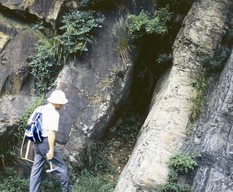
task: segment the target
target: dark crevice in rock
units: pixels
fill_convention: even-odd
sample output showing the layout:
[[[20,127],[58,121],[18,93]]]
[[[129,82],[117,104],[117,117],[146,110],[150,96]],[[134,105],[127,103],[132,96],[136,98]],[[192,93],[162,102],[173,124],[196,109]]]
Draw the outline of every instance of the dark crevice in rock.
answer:
[[[6,7],[1,4],[0,5],[0,13],[7,17],[7,18],[12,19],[20,23],[25,24],[33,24],[41,21],[42,20],[35,15],[30,13],[28,8],[24,10],[11,10],[11,9]],[[44,24],[48,25],[47,26],[47,27],[51,27],[51,24],[45,22],[47,21],[43,20]],[[14,32],[13,34],[15,34]]]
[[[4,82],[1,90],[0,91],[0,96],[4,95],[6,93],[10,86],[9,75],[5,80],[5,82]]]
[[[17,30],[4,24],[1,24],[0,22],[0,31],[7,35],[11,36],[12,37],[16,36],[18,32],[17,31]]]
[[[28,21],[32,21],[30,22],[37,20],[37,17],[35,16],[31,16],[31,14],[29,18],[29,13],[27,9],[27,11],[15,10],[11,10],[11,9],[6,7],[1,4],[0,5],[0,11],[1,13],[9,18],[13,18],[19,21],[20,22],[26,23],[24,22]]]

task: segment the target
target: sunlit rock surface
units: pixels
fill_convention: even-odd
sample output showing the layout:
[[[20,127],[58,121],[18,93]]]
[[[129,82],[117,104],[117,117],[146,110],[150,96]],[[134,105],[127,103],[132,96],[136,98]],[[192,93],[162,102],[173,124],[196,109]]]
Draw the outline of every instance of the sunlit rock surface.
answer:
[[[169,170],[168,165],[169,158],[176,154],[182,146],[186,135],[186,126],[188,122],[190,113],[190,101],[193,93],[193,89],[191,84],[193,76],[199,72],[201,68],[197,55],[197,49],[200,48],[211,52],[216,48],[222,37],[225,31],[225,21],[230,10],[228,9],[232,0],[219,1],[221,0],[203,0],[195,3],[184,20],[183,27],[180,31],[174,44],[173,59],[173,66],[166,76],[161,81],[155,90],[154,96],[149,114],[143,126],[133,152],[119,179],[115,191],[120,192],[153,191],[158,190],[160,185],[162,185],[166,182]]]

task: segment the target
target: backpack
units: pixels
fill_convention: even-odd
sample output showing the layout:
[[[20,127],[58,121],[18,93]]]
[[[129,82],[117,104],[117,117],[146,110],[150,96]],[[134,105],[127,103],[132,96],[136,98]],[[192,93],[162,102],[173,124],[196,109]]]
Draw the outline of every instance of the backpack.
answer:
[[[34,143],[38,142],[42,142],[43,141],[42,132],[42,113],[40,112],[36,112],[33,117],[32,119],[32,123],[26,128],[25,135],[27,139],[33,141]]]

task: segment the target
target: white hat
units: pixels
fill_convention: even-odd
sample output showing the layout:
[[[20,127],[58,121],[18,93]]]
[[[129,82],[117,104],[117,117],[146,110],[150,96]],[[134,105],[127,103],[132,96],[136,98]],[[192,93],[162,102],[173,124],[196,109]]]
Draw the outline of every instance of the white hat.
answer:
[[[64,92],[60,90],[56,90],[52,92],[50,96],[47,100],[48,102],[56,104],[66,104],[68,101],[66,97]]]

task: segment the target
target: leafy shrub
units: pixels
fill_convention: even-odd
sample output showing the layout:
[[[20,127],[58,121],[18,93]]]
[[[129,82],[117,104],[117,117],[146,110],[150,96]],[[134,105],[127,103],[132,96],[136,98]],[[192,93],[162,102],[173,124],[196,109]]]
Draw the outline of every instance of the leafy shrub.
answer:
[[[178,179],[178,173],[176,171],[172,170],[171,170],[168,175],[169,183],[177,183]]]
[[[1,179],[0,186],[0,191],[3,192],[23,192],[28,191],[29,187],[29,179],[24,179],[19,177],[16,171],[12,168],[6,167],[8,168],[6,168],[0,172],[0,181]],[[60,190],[60,186],[59,182],[52,177],[47,175],[46,179],[43,180],[41,184],[41,191],[45,192],[58,191]]]
[[[109,160],[108,162],[106,151],[102,142],[93,141],[89,141],[84,151],[83,152],[81,161],[81,165],[79,168],[82,170],[86,169],[85,170],[93,175],[97,175],[102,173],[109,173],[114,171],[110,164]]]
[[[169,163],[170,167],[172,167],[173,170],[178,173],[188,173],[188,171],[193,170],[194,170],[194,169],[198,164],[196,160],[196,158],[200,155],[194,154],[179,154],[175,156],[170,159]]]
[[[181,185],[174,183],[166,183],[163,187],[163,192],[191,192],[190,186],[186,185]]]
[[[121,123],[117,126],[117,130],[115,134],[116,136],[120,138],[123,143],[130,140],[134,140],[136,137],[142,125],[142,117],[140,115],[129,113],[123,118]]]
[[[0,172],[0,181],[1,179],[0,186],[0,191],[3,192],[19,192],[28,191],[29,185],[29,180],[22,179],[18,177],[17,172],[15,171],[11,168],[6,168]]]
[[[83,152],[81,162],[78,168],[79,171],[76,172],[73,180],[75,180],[73,186],[73,190],[76,192],[87,192],[91,191],[100,192],[110,192],[114,191],[115,182],[113,178],[108,175],[114,175],[115,171],[107,157],[107,150],[105,147],[104,143],[100,142],[93,141],[89,141],[84,151]]]
[[[211,55],[208,53],[202,50],[198,50],[197,55],[200,59],[203,66],[208,73],[217,72],[221,71],[225,65],[226,62],[230,55],[230,49],[226,46],[223,45],[216,50],[215,51],[213,55]]]
[[[47,26],[49,25],[47,24],[46,23],[42,21],[39,21],[31,25],[32,30],[42,33],[44,35],[48,36],[52,36],[52,33],[53,35],[55,29],[53,28],[52,30],[51,27]]]
[[[35,87],[39,92],[40,93],[45,93],[50,89],[52,84],[53,84],[55,78],[58,74],[63,65],[63,64],[66,60],[67,56],[61,42],[57,36],[51,38],[40,40],[36,46],[36,54],[34,58],[31,62],[32,69],[31,73],[32,73],[36,80],[36,87]]]
[[[65,63],[71,54],[80,53],[86,51],[88,51],[87,44],[93,40],[92,30],[95,28],[100,28],[104,18],[103,16],[97,16],[92,12],[85,12],[75,11],[71,13],[62,17],[60,30],[62,31],[62,34],[48,38],[39,41],[36,47],[36,55],[30,63],[32,67],[32,73],[36,80],[36,87],[40,93],[46,93],[51,87],[55,79]]]
[[[178,177],[182,174],[187,174],[189,171],[193,171],[194,169],[198,164],[197,162],[197,158],[201,156],[200,155],[195,153],[187,154],[185,154],[181,153],[173,157],[169,160],[169,165],[171,169],[169,174],[167,183],[165,183],[162,187],[163,192],[191,192],[191,188],[190,186],[186,184],[182,184],[182,185],[177,183],[178,181]]]
[[[142,10],[138,16],[133,15],[129,15],[128,19],[129,24],[128,29],[129,27],[129,32],[133,34],[135,39],[139,38],[140,37],[145,34],[150,35],[162,35],[166,33],[167,32],[167,28],[166,24],[170,19],[171,13],[169,13],[167,8],[162,8],[154,12],[154,14],[150,16],[147,12],[143,11]]]
[[[62,42],[65,49],[69,54],[75,53],[77,52],[88,51],[87,44],[87,43],[92,41],[93,40],[93,36],[91,33],[93,29],[94,28],[98,28],[102,27],[102,22],[104,21],[104,17],[102,15],[97,17],[95,16],[94,12],[86,11],[75,11],[70,14],[63,16],[61,21],[62,25],[63,26],[59,29],[64,33],[58,37]]]
[[[105,178],[101,175],[92,175],[88,173],[90,172],[83,171],[76,181],[73,186],[73,190],[76,192],[91,192],[89,191],[98,192],[114,192],[115,182],[106,178]]]

